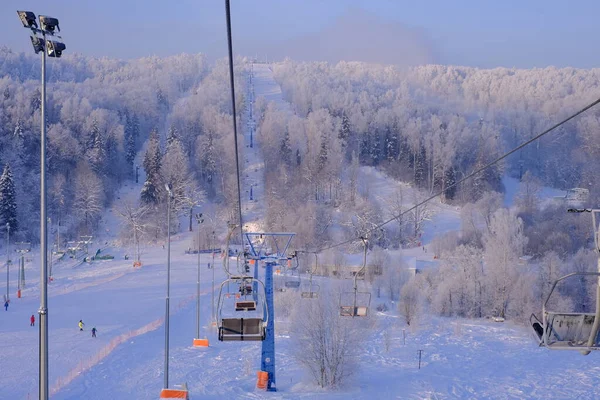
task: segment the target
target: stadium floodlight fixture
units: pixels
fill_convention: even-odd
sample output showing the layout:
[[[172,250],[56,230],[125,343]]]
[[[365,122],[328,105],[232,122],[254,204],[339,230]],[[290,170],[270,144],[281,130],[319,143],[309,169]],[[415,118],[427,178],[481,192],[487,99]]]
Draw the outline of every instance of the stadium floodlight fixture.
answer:
[[[59,31],[60,33],[59,23],[58,19],[52,17],[44,16],[40,15],[39,18],[41,26],[41,29],[47,33],[54,34],[55,29]]]
[[[43,40],[38,37],[34,35],[31,35],[30,38],[35,52],[37,55],[40,51],[44,51],[44,44]]]
[[[34,13],[30,11],[17,11],[19,17],[24,27],[32,29],[34,28],[38,28],[37,22],[36,21],[36,17]]]
[[[64,43],[56,41],[48,40],[46,40],[47,46],[47,53],[49,57],[53,57],[58,58],[62,55],[62,51],[66,50],[66,46]]]

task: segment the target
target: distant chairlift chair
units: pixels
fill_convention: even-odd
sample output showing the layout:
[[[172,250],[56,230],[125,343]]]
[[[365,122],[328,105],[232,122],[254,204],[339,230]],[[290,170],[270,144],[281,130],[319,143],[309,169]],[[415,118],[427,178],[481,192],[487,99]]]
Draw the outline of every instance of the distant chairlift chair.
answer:
[[[306,288],[307,290],[301,292],[301,296],[302,298],[311,299],[315,299],[319,297],[320,286],[318,284],[314,283],[313,282],[313,274],[316,272],[318,263],[317,262],[317,253],[315,253],[315,265],[314,269],[310,272],[309,282],[307,287]]]
[[[594,226],[594,239],[596,250],[599,254],[598,265],[598,272],[574,272],[557,279],[554,283],[543,305],[541,322],[533,313],[530,318],[530,322],[540,346],[555,350],[578,350],[585,356],[593,350],[600,350],[599,336],[600,320],[600,249],[596,216],[600,210],[580,210],[570,209],[569,212],[591,212]],[[556,312],[547,309],[550,298],[558,283],[574,276],[594,276],[598,277],[596,300],[596,313]]]
[[[357,280],[366,270],[367,242],[366,238],[361,237],[364,247],[363,267],[354,275],[354,281],[353,292],[348,292],[340,294],[340,316],[351,317],[367,317],[371,298],[371,293],[367,292],[358,292]]]
[[[260,341],[265,340],[266,334],[266,328],[268,321],[268,312],[266,304],[266,290],[263,282],[248,276],[233,276],[222,282],[219,293],[217,313],[218,339],[221,341]],[[239,288],[239,293],[236,293],[236,299],[234,307],[236,312],[242,312],[262,310],[262,317],[223,317],[222,314],[224,303],[224,298],[229,297],[230,293],[223,293],[224,286],[231,282],[237,284]],[[260,305],[255,301],[246,298],[253,293],[253,282],[259,282],[262,294],[260,297]]]
[[[296,258],[296,266],[293,268],[289,268],[286,272],[285,278],[285,282],[284,284],[286,288],[290,288],[297,289],[300,287],[301,283],[301,279],[298,270],[298,259],[296,255],[293,256]]]

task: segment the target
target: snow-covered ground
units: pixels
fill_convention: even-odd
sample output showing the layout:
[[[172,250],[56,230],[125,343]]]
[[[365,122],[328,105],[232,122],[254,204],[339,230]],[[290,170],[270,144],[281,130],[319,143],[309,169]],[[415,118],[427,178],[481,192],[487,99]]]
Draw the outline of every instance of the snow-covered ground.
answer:
[[[372,313],[373,328],[360,348],[356,372],[343,388],[324,390],[314,386],[309,376],[292,356],[294,338],[289,335],[286,323],[276,316],[276,335],[277,393],[266,393],[256,389],[256,372],[260,367],[260,344],[256,342],[218,342],[211,321],[211,286],[213,270],[217,284],[224,279],[220,256],[214,260],[215,270],[207,268],[213,260],[211,255],[201,255],[201,333],[210,339],[210,348],[200,349],[191,347],[195,331],[195,301],[197,256],[184,254],[196,232],[184,232],[172,237],[170,385],[187,382],[191,399],[247,398],[400,399],[492,398],[503,399],[554,398],[559,399],[600,399],[600,365],[595,354],[585,357],[576,352],[553,352],[536,347],[527,328],[511,323],[495,323],[490,321],[423,317],[416,326],[407,327],[394,310],[384,313]],[[106,237],[96,242],[95,247],[110,245],[105,251],[115,256],[115,260],[86,263],[71,258],[55,264],[54,279],[49,288],[50,353],[50,383],[53,399],[156,399],[163,385],[165,288],[167,252],[160,242],[143,250],[143,268],[134,269],[124,257],[128,250],[117,247],[109,238],[116,236],[118,220],[106,213]],[[37,327],[29,327],[29,318],[39,307],[39,260],[34,250],[26,269],[27,285],[20,300],[12,293],[9,311],[0,310],[0,399],[37,399]],[[246,192],[244,215],[252,229],[260,229],[263,164],[257,148],[246,148],[243,185],[246,191],[252,183],[254,203]],[[459,211],[436,201],[431,208],[436,212],[424,227],[423,242],[428,243],[435,234],[460,227]],[[285,106],[268,66],[256,64],[253,77],[254,96],[262,95]],[[400,184],[373,170],[363,170],[371,179],[371,189],[381,197]],[[142,183],[122,189],[121,199],[139,193]],[[416,248],[402,253],[425,260],[432,255]],[[78,330],[77,323],[81,318],[86,325],[83,333]],[[422,350],[422,367],[418,370],[418,350]],[[98,328],[98,338],[91,338],[91,327]],[[11,287],[16,288],[16,274],[11,274]],[[243,132],[248,145],[250,126]],[[387,300],[373,298],[372,306]],[[311,301],[298,298],[298,302]]]

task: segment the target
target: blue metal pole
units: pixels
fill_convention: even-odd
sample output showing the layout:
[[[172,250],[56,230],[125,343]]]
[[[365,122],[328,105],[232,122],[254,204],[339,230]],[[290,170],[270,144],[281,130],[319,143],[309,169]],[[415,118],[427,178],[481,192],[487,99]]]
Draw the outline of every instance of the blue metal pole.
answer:
[[[253,283],[252,292],[253,290],[253,300],[258,303],[258,281],[257,283],[258,277],[258,269],[259,259],[254,259],[254,274],[253,276],[255,280]]]
[[[268,262],[267,261],[265,269],[265,279],[266,301],[268,312],[268,322],[266,332],[266,339],[262,343],[262,347],[261,370],[267,372],[269,376],[267,388],[267,391],[276,392],[275,365],[274,320],[273,281],[273,265],[276,263]]]

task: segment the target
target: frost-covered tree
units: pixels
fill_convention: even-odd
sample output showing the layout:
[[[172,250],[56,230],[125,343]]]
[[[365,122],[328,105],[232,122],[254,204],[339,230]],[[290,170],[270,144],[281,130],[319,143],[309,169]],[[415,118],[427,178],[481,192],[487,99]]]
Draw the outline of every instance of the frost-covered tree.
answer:
[[[0,223],[3,228],[8,223],[12,232],[16,231],[18,228],[17,213],[17,208],[15,192],[15,186],[12,173],[9,165],[7,164],[4,168],[2,175],[0,177]]]
[[[361,339],[365,334],[358,325],[358,321],[339,317],[338,300],[331,296],[324,295],[315,300],[296,308],[293,319],[294,323],[293,329],[297,340],[294,353],[296,360],[307,369],[318,385],[322,387],[339,387],[354,371],[357,359],[356,354],[360,347]]]
[[[494,315],[505,317],[512,297],[512,289],[518,277],[519,258],[522,254],[527,243],[527,239],[523,233],[523,221],[515,215],[514,211],[501,208],[492,215],[489,233],[483,234],[484,254],[486,273],[486,282],[490,289],[490,298]]]
[[[104,189],[102,181],[90,167],[85,164],[80,164],[76,170],[75,183],[75,194],[73,202],[74,213],[87,234],[91,233],[96,226],[99,219],[104,208]]]

